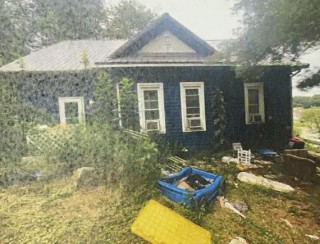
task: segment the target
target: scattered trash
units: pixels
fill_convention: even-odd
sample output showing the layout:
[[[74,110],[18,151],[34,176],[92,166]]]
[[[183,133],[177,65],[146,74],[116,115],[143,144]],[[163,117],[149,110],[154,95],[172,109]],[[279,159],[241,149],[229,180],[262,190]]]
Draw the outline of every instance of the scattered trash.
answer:
[[[276,157],[278,154],[272,150],[270,149],[258,149],[257,152],[263,156],[268,157]]]
[[[293,137],[289,142],[289,148],[294,149],[303,149],[305,145],[305,142],[301,139],[297,137]]]
[[[222,183],[222,176],[221,176],[187,166],[180,171],[176,173],[163,178],[157,182],[159,186],[164,195],[165,195],[170,199],[175,202],[182,202],[187,205],[202,203],[210,203],[217,195],[220,187]]]
[[[262,168],[262,166],[260,166],[253,164],[242,164],[240,163],[235,166],[241,171],[244,171],[249,169],[253,169]]]
[[[235,239],[231,240],[229,244],[247,244],[247,241],[244,239],[240,237],[236,237]]]
[[[320,239],[318,236],[314,235],[305,234],[305,236],[311,238],[309,239],[318,240]]]
[[[194,189],[188,184],[184,181],[182,181],[178,183],[177,186],[178,188],[183,189],[189,191],[194,191]]]
[[[264,175],[265,178],[272,179],[277,179],[277,176],[275,175]]]
[[[140,212],[138,216],[135,220],[131,227],[131,231],[135,234],[141,237],[147,241],[151,243],[161,243],[165,244],[178,243],[188,243],[211,244],[211,233],[207,230],[197,225],[170,209],[166,207],[154,200],[150,200],[144,208]]]
[[[288,220],[281,218],[282,222],[283,220],[287,225],[288,226],[291,228],[293,228],[293,226]]]
[[[220,205],[223,208],[227,208],[231,210],[237,214],[244,218],[246,218],[246,216],[241,213],[238,209],[236,209],[232,203],[228,202],[228,200],[223,197],[218,197]]]
[[[254,163],[262,165],[272,165],[273,163],[269,161],[261,160],[254,160]]]
[[[242,164],[249,165],[251,161],[251,150],[245,150],[239,149],[237,152],[238,158],[238,162]]]
[[[234,183],[235,187],[238,188],[238,183]]]
[[[222,156],[221,162],[224,163],[229,163],[227,164],[232,163],[239,163],[239,162],[237,158],[233,158],[228,156],[224,156],[223,158]]]
[[[253,174],[245,172],[242,172],[238,174],[237,178],[241,181],[247,183],[260,185],[277,191],[284,192],[290,192],[294,191],[294,188],[286,184],[271,180],[265,178],[261,176],[257,176]]]
[[[241,143],[237,142],[238,143],[232,143],[233,150],[238,151],[238,150],[242,150],[242,146]]]
[[[198,174],[193,174],[186,177],[185,182],[194,189],[197,190],[202,189],[208,186],[212,181],[206,180],[205,178]]]
[[[233,205],[236,209],[242,213],[244,213],[249,210],[249,208],[247,204],[245,202],[241,201],[236,201],[238,202],[233,203]]]
[[[41,172],[36,171],[33,175],[33,177],[37,179],[38,180],[40,180],[41,174],[42,176]]]

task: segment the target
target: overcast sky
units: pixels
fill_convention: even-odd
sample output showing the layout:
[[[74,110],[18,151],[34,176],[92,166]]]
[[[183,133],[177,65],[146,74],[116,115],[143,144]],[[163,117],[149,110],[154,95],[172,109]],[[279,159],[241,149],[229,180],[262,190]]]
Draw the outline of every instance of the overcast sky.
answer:
[[[234,37],[233,30],[240,26],[239,17],[232,14],[232,7],[235,0],[136,0],[160,15],[166,12],[170,14],[174,18],[188,28],[197,35],[203,39],[206,40],[229,39]],[[312,67],[320,67],[320,50],[319,52],[308,55],[301,60],[310,63]],[[315,89],[314,87],[311,91],[303,92],[295,88],[293,90],[293,96],[299,95],[310,96],[314,94],[320,94],[320,88]],[[109,0],[113,3],[119,2],[121,0]],[[293,88],[296,84],[295,78],[293,81]]]

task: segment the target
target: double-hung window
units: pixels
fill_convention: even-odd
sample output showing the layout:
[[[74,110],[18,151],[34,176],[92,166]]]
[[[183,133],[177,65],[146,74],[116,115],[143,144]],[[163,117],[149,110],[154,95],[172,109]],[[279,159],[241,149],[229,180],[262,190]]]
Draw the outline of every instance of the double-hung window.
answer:
[[[63,124],[76,124],[80,123],[85,122],[84,101],[83,97],[59,97],[59,107],[60,123]]]
[[[255,83],[244,83],[245,102],[246,124],[264,123],[265,121],[264,100],[264,87],[262,82],[257,82]]]
[[[206,129],[205,107],[204,90],[204,82],[180,82],[181,102],[182,124],[183,133],[184,132],[201,131],[205,131]]]
[[[161,133],[166,133],[165,120],[164,102],[163,87],[163,83],[138,83],[137,88],[138,92],[139,108],[140,126],[142,130],[147,131],[157,131]]]

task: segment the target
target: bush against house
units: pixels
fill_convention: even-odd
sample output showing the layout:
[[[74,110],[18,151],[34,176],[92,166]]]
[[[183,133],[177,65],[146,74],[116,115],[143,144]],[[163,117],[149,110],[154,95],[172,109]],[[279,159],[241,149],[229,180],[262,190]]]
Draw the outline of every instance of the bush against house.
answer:
[[[49,123],[53,121],[50,115],[49,115],[44,111],[21,101],[12,82],[11,76],[6,78],[2,77],[0,79],[0,164],[11,164],[20,160],[21,157],[27,153],[26,137],[27,131],[35,125],[41,122],[44,123]]]

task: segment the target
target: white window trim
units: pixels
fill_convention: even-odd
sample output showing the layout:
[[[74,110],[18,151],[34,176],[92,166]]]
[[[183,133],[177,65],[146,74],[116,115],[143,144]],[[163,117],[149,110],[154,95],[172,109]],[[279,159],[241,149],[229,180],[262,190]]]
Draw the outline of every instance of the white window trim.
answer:
[[[166,133],[165,115],[164,104],[164,102],[163,83],[138,83],[137,86],[138,99],[139,111],[139,115],[140,125],[141,131],[146,131],[146,126],[145,115],[144,110],[145,112],[144,96],[143,92],[149,90],[156,90],[158,91],[158,95],[159,115],[159,122],[160,128],[159,133]]]
[[[252,83],[244,83],[244,87],[245,103],[245,110],[246,124],[250,124],[265,123],[265,114],[264,95],[264,83],[262,82],[256,82]],[[261,117],[261,122],[250,122],[249,111],[249,106],[248,89],[250,89],[251,88],[255,88],[259,89],[259,114]]]
[[[181,108],[182,122],[182,128],[183,132],[193,132],[206,131],[206,126],[205,105],[204,86],[204,82],[181,82],[180,85]],[[187,128],[186,113],[187,115],[186,106],[186,95],[185,90],[187,89],[191,89],[194,88],[199,89],[199,93],[200,111],[200,117],[202,128],[203,129],[192,130]]]
[[[85,117],[84,102],[84,98],[82,97],[59,97],[58,101],[59,103],[59,107],[60,123],[62,124],[66,124],[65,103],[77,103],[78,105],[79,123],[85,123]]]

